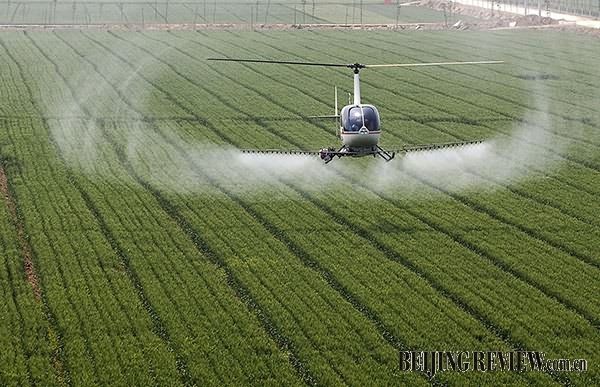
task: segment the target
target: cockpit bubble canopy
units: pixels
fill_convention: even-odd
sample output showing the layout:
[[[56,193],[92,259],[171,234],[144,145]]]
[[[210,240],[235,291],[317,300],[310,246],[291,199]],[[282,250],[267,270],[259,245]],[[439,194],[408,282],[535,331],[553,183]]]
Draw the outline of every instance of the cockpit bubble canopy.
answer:
[[[371,105],[361,105],[357,106],[349,106],[343,110],[341,115],[343,130],[349,132],[358,132],[363,126],[370,131],[380,131],[380,123],[379,114],[376,108]]]

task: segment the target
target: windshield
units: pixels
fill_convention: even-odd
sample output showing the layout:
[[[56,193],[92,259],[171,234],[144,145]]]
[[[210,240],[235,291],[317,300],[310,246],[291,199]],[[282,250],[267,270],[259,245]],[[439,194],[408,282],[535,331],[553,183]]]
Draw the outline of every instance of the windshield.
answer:
[[[366,106],[361,107],[353,107],[349,109],[348,114],[345,120],[344,125],[344,130],[351,132],[357,132],[362,128],[363,124],[363,113],[364,115],[364,126],[370,131],[375,131],[379,130],[379,119],[378,115],[372,107]]]

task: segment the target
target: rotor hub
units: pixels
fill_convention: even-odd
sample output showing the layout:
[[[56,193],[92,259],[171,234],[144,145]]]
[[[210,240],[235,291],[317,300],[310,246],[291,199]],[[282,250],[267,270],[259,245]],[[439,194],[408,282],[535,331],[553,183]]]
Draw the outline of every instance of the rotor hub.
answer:
[[[357,74],[359,73],[360,69],[366,68],[366,66],[367,65],[356,62],[358,63],[348,64],[347,67],[353,69],[354,73]]]

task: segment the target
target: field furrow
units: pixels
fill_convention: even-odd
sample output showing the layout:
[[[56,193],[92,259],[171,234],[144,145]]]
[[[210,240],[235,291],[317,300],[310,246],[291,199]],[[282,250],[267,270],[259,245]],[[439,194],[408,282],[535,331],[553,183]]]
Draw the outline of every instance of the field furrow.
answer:
[[[542,206],[549,206],[574,218],[578,221],[582,221],[590,225],[595,228],[596,224],[593,220],[589,219],[587,213],[590,209],[588,208],[583,209],[581,216],[570,208],[562,204],[555,204],[547,201],[541,201]],[[546,241],[550,240],[552,245],[560,249],[565,249],[573,254],[578,258],[586,262],[594,262],[594,259],[584,253],[577,252],[572,246],[567,247],[556,241],[553,235],[547,233],[547,236],[541,238]],[[526,195],[528,199],[534,200],[540,202],[540,196],[528,194],[523,194],[524,191],[517,188],[509,188],[509,190],[516,191],[516,194],[522,196]],[[522,231],[532,234],[531,229],[523,228]],[[593,243],[594,238],[590,238],[590,243]],[[578,240],[577,244],[580,248],[581,243]],[[548,212],[541,208],[540,212]],[[588,250],[592,250],[591,246],[585,249]]]
[[[548,243],[553,247],[557,248],[557,252],[565,250],[574,254],[576,258],[584,260],[584,262],[591,262],[589,257],[573,251],[573,249],[565,247],[559,242],[550,240],[536,232],[532,232],[531,228],[522,226],[515,222],[504,217],[498,216],[496,212],[488,210],[486,212],[484,207],[480,204],[467,203],[476,211],[483,212],[487,215],[497,220],[510,226],[515,227],[522,232],[532,237],[537,239],[543,243]],[[556,297],[559,292],[558,288],[562,290],[564,285],[568,285],[571,281],[567,279],[566,283],[559,285],[552,280],[548,280],[541,276],[540,278],[544,283],[553,284],[556,290],[550,291],[544,285],[539,288],[548,294],[552,297]],[[576,306],[576,310],[580,312],[593,322],[597,320],[597,311],[591,312]],[[576,278],[582,266],[575,264],[571,278]],[[559,299],[568,307],[572,308],[574,304],[566,298],[559,296]],[[557,270],[559,269],[550,262],[547,268]],[[564,276],[563,270],[561,270],[556,273],[563,278],[569,278]],[[577,289],[569,296],[577,299]],[[539,212],[544,214],[548,212],[542,208]],[[585,308],[589,308],[591,305],[585,301]],[[526,238],[523,243],[530,243]],[[564,262],[564,258],[560,258],[560,262]],[[496,257],[493,261],[499,261]],[[505,268],[509,266],[503,264]],[[295,147],[299,144],[293,144]],[[562,219],[559,222],[564,223]],[[595,240],[592,237],[590,241]]]
[[[65,355],[75,385],[88,384],[93,380],[111,379],[114,383],[118,383],[121,366],[128,370],[128,375],[143,379],[152,378],[152,374],[164,372],[170,363],[164,361],[166,353],[160,353],[162,346],[156,344],[142,320],[138,320],[134,329],[130,322],[130,315],[138,318],[140,305],[132,301],[133,289],[123,281],[116,265],[108,259],[103,258],[110,249],[108,242],[102,247],[99,229],[95,234],[93,225],[82,211],[82,198],[73,193],[71,185],[63,174],[56,174],[51,163],[44,165],[27,158],[27,153],[46,155],[47,160],[56,160],[52,148],[52,141],[48,137],[44,147],[39,144],[32,149],[17,145],[27,143],[27,139],[38,135],[44,124],[36,120],[27,132],[11,133],[16,158],[34,163],[26,171],[33,174],[29,177],[20,173],[16,174],[21,189],[16,191],[29,206],[33,204],[33,212],[24,212],[23,217],[27,220],[26,225],[32,235],[31,244],[40,264],[40,275],[43,282],[62,285],[48,288],[48,304],[64,337]],[[79,243],[76,249],[69,245],[69,239],[58,237],[57,233],[67,232],[72,237],[80,233]],[[111,312],[110,320],[104,317],[104,324],[109,329],[95,329],[93,334],[91,322]],[[139,359],[150,361],[156,372],[140,371]],[[145,355],[132,357],[132,353],[139,352],[139,339],[148,342]],[[41,205],[36,192],[45,192],[46,197],[54,199]],[[78,214],[67,223],[62,222],[60,213]],[[104,365],[102,374],[93,367],[95,357]],[[33,177],[44,173],[47,178],[41,184]],[[56,261],[50,258],[61,255],[62,260]],[[40,214],[46,219],[37,224]],[[126,310],[127,313],[113,313],[118,310]],[[86,285],[82,278],[93,282]],[[122,351],[128,351],[129,355],[125,358]],[[171,378],[168,371],[163,377]],[[121,356],[118,364],[115,356]],[[103,251],[99,256],[95,251]],[[89,338],[98,336],[94,341]]]
[[[340,372],[343,372],[341,371],[338,370],[337,372],[339,376],[340,375],[344,377],[348,377],[344,374]],[[389,365],[389,362],[388,363]]]
[[[334,21],[352,23],[439,20],[449,14],[406,5],[255,3],[234,3],[74,4],[49,5],[44,20],[101,20],[140,24],[141,31],[114,29],[2,31],[0,40],[0,298],[0,384],[70,386],[107,385],[592,385],[599,384],[600,303],[595,295],[600,291],[600,203],[600,117],[597,111],[596,38],[562,30],[442,31],[324,30],[301,24]],[[334,113],[334,85],[342,105],[353,97],[350,69],[206,61],[210,57],[343,63],[347,62],[392,63],[504,59],[505,65],[360,70],[362,99],[377,106],[383,120],[381,147],[393,150],[409,145],[484,139],[481,145],[401,154],[387,164],[378,159],[342,157],[325,166],[315,155],[241,153],[243,149],[315,150],[341,146],[332,121],[311,117]],[[402,351],[540,351],[554,359],[586,359],[587,372],[439,372],[432,381],[424,372],[400,372]],[[189,20],[195,23],[298,23],[298,29],[248,30],[234,28],[163,31],[143,24]],[[33,5],[8,5],[6,17],[25,22],[43,16]]]

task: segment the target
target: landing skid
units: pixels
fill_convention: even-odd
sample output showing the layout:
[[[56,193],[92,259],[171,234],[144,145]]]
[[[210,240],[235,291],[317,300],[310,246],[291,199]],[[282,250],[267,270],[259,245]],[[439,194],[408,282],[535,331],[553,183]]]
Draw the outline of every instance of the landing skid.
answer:
[[[395,152],[391,152],[385,150],[379,146],[372,147],[366,148],[350,148],[344,145],[340,149],[336,150],[335,148],[324,148],[319,151],[319,155],[326,164],[330,162],[337,156],[338,158],[345,157],[359,157],[371,155],[375,157],[379,156],[387,162],[391,161],[395,156]]]

